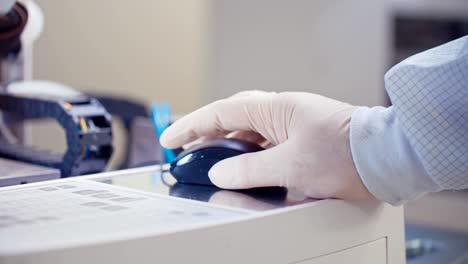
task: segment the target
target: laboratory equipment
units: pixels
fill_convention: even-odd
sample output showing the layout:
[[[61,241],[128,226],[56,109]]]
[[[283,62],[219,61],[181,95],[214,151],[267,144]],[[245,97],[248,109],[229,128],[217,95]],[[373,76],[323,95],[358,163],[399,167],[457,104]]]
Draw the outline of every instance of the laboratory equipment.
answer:
[[[146,163],[146,161],[152,162],[151,164],[156,164],[162,159],[156,155],[155,155],[160,149],[159,145],[153,147],[153,144],[157,144],[156,139],[153,137],[148,138],[144,133],[146,130],[137,125],[142,120],[149,120],[149,114],[144,104],[136,100],[112,95],[94,94],[89,95],[97,99],[112,116],[112,121],[120,120],[124,129],[125,139],[125,144],[119,146],[124,154],[122,160],[113,167],[117,169],[123,169],[131,167],[139,166]],[[136,161],[134,156],[139,154],[142,154],[141,158],[145,160],[138,159]],[[145,144],[140,144],[140,141],[145,141]]]
[[[36,39],[40,36],[43,26],[43,15],[41,10],[34,0],[8,1],[3,2],[5,8],[4,13],[0,15],[0,92],[3,92],[7,84],[14,81],[27,80],[32,79],[32,73],[33,45]],[[30,143],[30,128],[24,123],[6,126],[4,120],[15,118],[10,116],[5,116],[0,113],[0,138],[4,138],[10,136],[3,133],[5,130],[11,131],[13,136],[18,140],[24,143]]]
[[[60,178],[60,171],[56,169],[40,166],[18,161],[0,158],[0,187],[23,184],[34,182],[56,179]]]
[[[95,263],[100,262],[117,263],[185,263],[189,262],[208,263],[381,263],[397,264],[405,261],[402,207],[395,207],[374,201],[362,202],[350,202],[339,200],[312,200],[293,190],[270,190],[262,194],[262,189],[248,193],[218,189],[209,186],[195,185],[175,185],[176,181],[169,173],[164,173],[168,166],[149,167],[8,187],[0,189],[0,263]],[[191,187],[201,187],[205,190],[198,190]],[[180,190],[188,186],[186,192]]]
[[[27,120],[50,118],[58,122],[66,133],[67,148],[64,154],[38,149],[19,143],[2,140],[0,146],[0,157],[8,158],[39,165],[60,169],[62,177],[73,176],[103,171],[112,153],[112,140],[111,117],[100,103],[95,99],[63,85],[47,81],[22,81],[11,83],[6,87],[6,91],[0,94],[0,111],[11,116],[15,116],[15,120],[10,123],[23,122]]]

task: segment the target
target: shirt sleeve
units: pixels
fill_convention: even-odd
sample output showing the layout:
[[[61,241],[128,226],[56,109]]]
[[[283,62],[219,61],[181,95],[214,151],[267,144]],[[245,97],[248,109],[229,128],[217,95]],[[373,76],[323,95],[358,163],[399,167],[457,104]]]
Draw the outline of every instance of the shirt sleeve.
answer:
[[[416,198],[425,193],[448,189],[455,190],[468,188],[468,36],[413,56],[400,63],[387,72],[385,76],[385,86],[393,105],[389,108],[377,107],[370,108],[362,107],[354,112],[351,120],[350,143],[354,162],[361,179],[371,193],[381,200],[397,205]]]

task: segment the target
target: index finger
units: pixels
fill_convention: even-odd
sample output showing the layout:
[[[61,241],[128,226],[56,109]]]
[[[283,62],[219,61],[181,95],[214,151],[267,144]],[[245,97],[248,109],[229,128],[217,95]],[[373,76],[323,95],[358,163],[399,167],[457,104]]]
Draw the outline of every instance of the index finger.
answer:
[[[214,136],[223,135],[230,132],[238,130],[248,131],[255,130],[252,120],[252,113],[254,114],[260,110],[263,103],[269,100],[270,94],[263,96],[247,97],[233,97],[217,101],[207,105],[183,117],[167,128],[160,138],[161,145],[167,148],[177,148],[202,136]]]

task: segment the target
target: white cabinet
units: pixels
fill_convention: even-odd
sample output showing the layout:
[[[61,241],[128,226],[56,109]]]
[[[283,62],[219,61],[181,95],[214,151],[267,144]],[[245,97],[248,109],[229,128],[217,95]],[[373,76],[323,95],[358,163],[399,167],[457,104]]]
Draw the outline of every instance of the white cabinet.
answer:
[[[382,239],[340,251],[323,256],[310,259],[299,262],[296,264],[326,264],[349,263],[352,259],[352,263],[367,264],[382,264],[387,263],[386,244],[386,239],[382,237]]]

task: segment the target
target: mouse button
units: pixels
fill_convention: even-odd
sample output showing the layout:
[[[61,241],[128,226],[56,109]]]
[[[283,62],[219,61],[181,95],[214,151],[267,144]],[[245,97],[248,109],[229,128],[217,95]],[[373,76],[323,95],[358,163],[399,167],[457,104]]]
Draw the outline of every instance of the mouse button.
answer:
[[[171,163],[171,167],[180,166],[181,166],[190,162],[194,160],[194,158],[195,160],[197,155],[194,153],[182,153]]]
[[[205,159],[215,159],[219,161],[224,159],[242,154],[242,152],[230,149],[218,147],[214,147],[212,148],[203,149],[198,151],[197,151],[192,160]]]
[[[218,139],[214,139],[216,140],[211,140],[203,141],[199,143],[192,146],[180,153],[180,155],[183,155],[189,153],[198,151],[204,149],[208,148],[219,147]]]
[[[220,160],[234,156],[239,155],[243,153],[230,149],[222,148],[218,147],[209,148],[201,149],[190,152],[181,153],[171,164],[171,166],[181,166],[194,161],[194,160],[205,159],[213,159]]]
[[[218,139],[207,140],[195,145],[184,151],[179,155],[184,155],[184,154],[204,149],[218,148],[229,149],[245,153],[246,152],[254,152],[263,150],[265,149],[257,144],[247,141],[234,138],[216,138]]]
[[[225,148],[229,148],[240,152],[246,153],[251,152],[255,152],[260,151],[265,149],[259,145],[248,141],[232,138],[230,139],[225,139],[225,143],[224,141],[223,144]]]

